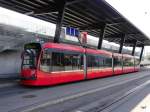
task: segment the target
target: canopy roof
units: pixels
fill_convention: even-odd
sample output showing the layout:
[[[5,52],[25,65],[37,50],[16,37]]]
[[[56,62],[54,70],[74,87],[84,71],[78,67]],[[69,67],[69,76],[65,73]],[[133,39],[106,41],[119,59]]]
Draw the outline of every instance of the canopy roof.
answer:
[[[133,46],[134,43],[137,39],[137,46],[150,45],[150,39],[147,37],[139,30],[133,25],[129,22],[120,14],[106,2],[103,0],[66,0],[66,5],[63,23],[63,26],[69,26],[79,28],[79,30],[83,31],[87,31],[90,35],[94,36],[99,37],[101,30],[104,25],[106,25],[104,39],[105,39],[112,42],[118,43],[120,42],[123,35],[125,35],[126,40],[124,45],[129,46]],[[46,21],[51,22],[56,24],[57,20],[58,10],[61,5],[63,2],[63,0],[0,0],[0,6],[16,11],[21,13],[41,19]]]

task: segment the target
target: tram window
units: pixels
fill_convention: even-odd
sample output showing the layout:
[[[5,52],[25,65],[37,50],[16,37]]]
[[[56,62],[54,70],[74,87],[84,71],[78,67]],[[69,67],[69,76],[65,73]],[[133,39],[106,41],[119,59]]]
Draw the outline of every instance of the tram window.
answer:
[[[35,68],[36,64],[36,58],[35,51],[32,49],[29,50],[28,48],[23,54],[23,60],[22,67],[25,68],[32,68],[30,69]]]
[[[64,71],[73,70],[77,70],[81,68],[81,64],[80,60],[81,62],[81,58],[80,54],[73,54],[61,53],[57,53],[53,52],[52,55],[53,59],[52,57],[53,61],[52,59],[52,71]]]
[[[73,55],[72,58],[72,68],[73,70],[77,70],[81,68],[81,61],[80,63],[81,59],[81,56],[79,55]]]
[[[122,59],[118,57],[114,57],[114,67],[118,67],[122,66]]]
[[[51,63],[51,53],[48,53],[48,51],[46,49],[42,54],[41,60],[40,69],[45,72],[49,72],[51,69],[51,65],[50,67]]]
[[[50,52],[52,56],[52,60],[50,61],[52,61],[51,66],[52,70],[50,71],[64,71],[64,63],[62,61],[63,57],[62,59],[63,56],[63,53],[51,52]]]
[[[97,56],[92,55],[88,55],[87,58],[87,64],[88,70],[99,69],[99,57]]]
[[[33,65],[33,61],[29,55],[25,54],[24,54],[23,67],[24,68],[31,68],[29,67]]]
[[[135,58],[135,66],[138,66],[140,62],[139,59]]]
[[[124,58],[123,65],[126,66],[134,66],[134,59],[132,58]]]
[[[59,71],[63,71],[76,70],[83,69],[82,65],[83,63],[83,56],[80,54],[73,53],[72,55],[72,53],[60,52],[50,52],[46,53],[47,52],[43,53],[43,55],[41,59],[41,64],[40,68],[41,70],[46,72]],[[44,56],[45,55],[47,56]]]
[[[91,58],[91,64],[90,62],[91,66],[91,69],[99,69],[99,60],[98,56],[90,56]]]
[[[72,70],[73,69],[72,60],[72,55],[68,54],[65,54],[63,58],[64,58],[64,63],[65,71]]]
[[[104,60],[103,57],[99,56],[98,59],[99,57],[99,68],[103,68],[104,64]]]
[[[130,66],[134,66],[134,58],[131,58],[132,65]]]
[[[96,69],[94,70],[99,69],[106,67],[112,67],[112,58],[102,56],[88,55],[87,58],[88,62],[87,60],[88,63],[87,64],[88,70],[93,70]]]
[[[92,56],[88,55],[87,58],[87,66],[88,70],[92,70]]]
[[[105,58],[104,59],[104,67],[112,67],[112,58],[107,57]]]

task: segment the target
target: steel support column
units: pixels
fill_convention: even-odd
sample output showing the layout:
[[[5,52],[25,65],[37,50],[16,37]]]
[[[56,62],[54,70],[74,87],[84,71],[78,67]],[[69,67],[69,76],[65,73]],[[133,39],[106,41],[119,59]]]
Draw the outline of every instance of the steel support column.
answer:
[[[61,32],[61,28],[63,23],[64,15],[66,4],[65,0],[60,0],[62,1],[58,3],[58,15],[57,20],[55,33],[54,40],[55,43],[59,42]]]
[[[123,46],[125,41],[125,35],[124,33],[121,37],[119,50],[119,53],[122,53]]]
[[[103,39],[105,34],[105,30],[106,24],[104,24],[101,28],[99,39],[98,44],[98,49],[101,49],[102,47]]]
[[[133,57],[135,53],[136,43],[137,45],[137,40],[135,40],[132,51],[132,55]]]
[[[141,62],[143,54],[144,49],[144,45],[143,45],[141,50],[140,57],[140,62]]]

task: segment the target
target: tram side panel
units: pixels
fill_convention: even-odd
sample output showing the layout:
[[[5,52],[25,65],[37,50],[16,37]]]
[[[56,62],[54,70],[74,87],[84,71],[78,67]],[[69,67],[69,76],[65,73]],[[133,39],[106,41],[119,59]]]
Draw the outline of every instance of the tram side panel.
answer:
[[[72,51],[68,51],[62,52],[52,51],[54,52],[48,52],[47,54],[43,54],[43,56],[41,56],[41,60],[39,66],[39,70],[37,74],[38,75],[38,79],[42,81],[43,84],[46,81],[44,80],[48,80],[49,84],[53,84],[62,83],[70,82],[82,80],[84,79],[83,62],[83,54],[81,53],[77,53]],[[44,56],[45,55],[47,56]]]
[[[122,54],[114,53],[113,56],[113,63],[114,75],[119,75],[123,73],[123,65]]]
[[[102,52],[104,51],[97,50],[97,51],[90,49],[88,49],[86,53],[87,55],[87,79],[99,78],[102,77],[111,76],[113,74],[112,63],[112,57],[110,56],[104,55],[106,54]]]
[[[43,47],[42,51],[41,52],[40,58],[38,59],[38,63],[36,67],[34,74],[36,77],[36,79],[31,79],[22,80],[21,83],[25,85],[32,85],[36,86],[49,85],[53,85],[57,84],[70,82],[82,80],[86,77],[84,77],[84,72],[83,68],[84,68],[83,58],[84,50],[81,47],[81,50],[78,46],[77,48],[71,46],[68,47],[64,45],[66,49],[64,51],[63,47],[58,44],[56,44],[50,43],[49,46]],[[29,72],[27,73],[24,72],[25,78],[29,73]],[[29,68],[27,69],[33,70],[29,64]],[[68,49],[74,49],[76,50],[77,51],[71,50],[66,50]],[[32,60],[28,62],[30,62],[33,60],[31,59]],[[75,49],[79,49],[80,50],[78,50]],[[83,52],[79,52],[82,51],[83,50]],[[24,69],[21,70],[24,71]],[[56,48],[57,46],[57,50]],[[23,78],[23,75],[22,76]]]
[[[134,57],[129,55],[123,55],[123,73],[129,73],[134,72]]]
[[[132,72],[140,70],[138,65],[139,65],[135,60],[133,56],[120,54],[119,56],[117,53],[113,60],[112,53],[105,51],[102,50],[86,49],[76,46],[67,45],[63,44],[50,43],[46,43],[42,48],[42,49],[38,58],[36,58],[36,53],[34,56],[30,56],[30,54],[34,54],[33,51],[37,51],[34,46],[29,45],[27,51],[27,55],[26,59],[23,59],[22,70],[22,77],[26,80],[22,80],[21,83],[25,85],[41,86],[48,85],[54,85],[64,83],[77,81],[81,80],[97,78],[115,75],[119,75],[119,74]],[[137,63],[136,66],[133,64]]]
[[[134,64],[135,66],[134,71],[137,72],[140,70],[140,61],[139,57],[136,57],[135,55],[134,60]]]

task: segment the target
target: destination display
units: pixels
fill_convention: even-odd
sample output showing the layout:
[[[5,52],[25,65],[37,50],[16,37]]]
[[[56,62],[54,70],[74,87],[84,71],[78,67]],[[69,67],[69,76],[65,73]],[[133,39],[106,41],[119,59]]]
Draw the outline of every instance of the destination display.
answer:
[[[41,47],[42,46],[38,43],[33,43],[29,44],[25,44],[24,46],[24,49],[40,49]]]

